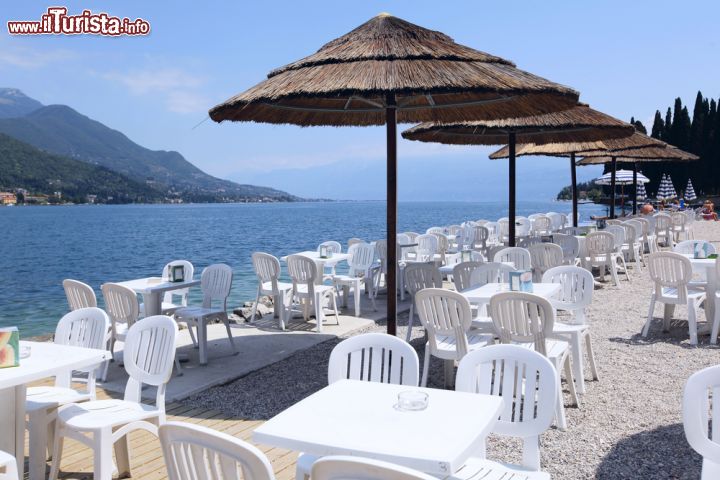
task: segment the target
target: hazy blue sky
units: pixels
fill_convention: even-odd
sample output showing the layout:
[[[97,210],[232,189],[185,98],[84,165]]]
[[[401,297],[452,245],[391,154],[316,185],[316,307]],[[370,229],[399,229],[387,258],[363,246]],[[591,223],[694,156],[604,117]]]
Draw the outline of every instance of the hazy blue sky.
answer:
[[[0,86],[16,87],[45,104],[63,103],[122,132],[141,145],[155,149],[177,150],[208,173],[238,181],[279,187],[303,196],[380,199],[384,197],[384,128],[305,128],[236,123],[219,125],[209,120],[194,129],[212,106],[262,80],[270,70],[316,51],[320,46],[385,11],[422,26],[444,32],[460,43],[512,60],[523,69],[580,90],[583,102],[626,121],[633,115],[648,124],[657,108],[666,108],[678,95],[691,104],[697,91],[717,98],[720,94],[720,64],[717,53],[720,3],[713,1],[626,1],[580,2],[575,1],[433,2],[410,1],[300,2],[183,1],[41,2],[30,0],[3,0],[0,15],[4,31],[0,36]],[[450,147],[399,141],[401,200],[432,199],[479,200],[506,198],[506,163],[487,160],[491,148]],[[49,5],[66,5],[73,14],[85,8],[150,21],[153,32],[147,37],[106,38],[91,36],[9,37],[4,25],[7,20],[37,20]],[[519,161],[519,198],[551,198],[569,179],[567,160],[530,158]],[[592,178],[599,171],[592,167],[579,170],[581,178]]]

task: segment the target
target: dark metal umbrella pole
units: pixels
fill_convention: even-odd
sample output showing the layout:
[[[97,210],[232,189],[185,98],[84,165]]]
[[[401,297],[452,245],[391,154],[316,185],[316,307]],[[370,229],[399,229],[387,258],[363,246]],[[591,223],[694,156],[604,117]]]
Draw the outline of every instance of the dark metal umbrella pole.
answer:
[[[612,156],[611,165],[611,193],[610,216],[611,219],[615,219],[615,200],[616,178],[616,158]]]
[[[512,132],[508,134],[509,156],[509,164],[508,169],[509,186],[508,190],[509,194],[508,205],[509,212],[508,216],[509,222],[509,246],[515,247],[516,218],[516,134]]]
[[[571,173],[572,202],[572,226],[577,228],[578,224],[578,197],[577,182],[576,173],[575,154],[573,151],[570,155]]]
[[[633,197],[633,215],[637,215],[637,177],[638,169],[637,162],[633,162],[633,187],[632,191]]]
[[[386,181],[387,197],[386,201],[387,243],[387,270],[386,274],[387,298],[387,334],[396,335],[397,290],[396,285],[397,261],[397,145],[397,117],[396,100],[394,94],[388,94],[386,101],[386,126],[387,138]]]

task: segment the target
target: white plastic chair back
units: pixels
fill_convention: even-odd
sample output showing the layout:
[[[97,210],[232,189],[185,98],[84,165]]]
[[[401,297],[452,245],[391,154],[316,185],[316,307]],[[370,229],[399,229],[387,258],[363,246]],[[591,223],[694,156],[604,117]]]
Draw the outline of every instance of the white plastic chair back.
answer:
[[[438,351],[438,337],[449,337],[453,339],[456,346],[456,353],[458,360],[468,353],[468,340],[466,334],[471,325],[472,317],[469,301],[460,293],[439,288],[426,288],[416,293],[415,300],[419,317],[428,335],[430,350],[433,354]]]
[[[556,231],[564,227],[567,222],[567,216],[556,212],[549,212],[545,215],[551,220],[551,230]]]
[[[449,249],[449,242],[447,237],[442,233],[435,232],[430,234],[437,239],[437,253],[443,255],[447,253]]]
[[[82,308],[93,307],[97,307],[97,299],[92,287],[82,282],[71,279],[64,279],[63,285],[70,311],[76,310]]]
[[[494,242],[498,241],[499,228],[499,224],[496,222],[488,222],[483,225],[489,230],[489,242]]]
[[[408,242],[411,243],[416,243],[417,237],[421,234],[414,232],[404,232],[403,234],[408,238]]]
[[[0,480],[19,480],[18,472],[17,467],[17,461],[15,457],[4,451],[0,451]]]
[[[553,283],[562,285],[560,293],[550,299],[550,303],[557,309],[574,312],[576,323],[585,324],[584,308],[591,304],[594,290],[594,279],[591,272],[581,267],[567,265],[552,268],[544,273],[542,277],[542,283]]]
[[[554,233],[553,236],[553,243],[561,247],[563,254],[564,262],[568,264],[573,264],[578,257],[580,248],[579,245],[579,241],[574,235],[570,235],[558,233]]]
[[[93,349],[104,349],[107,341],[107,334],[110,328],[110,318],[102,309],[95,307],[88,307],[72,311],[61,318],[55,330],[54,343],[64,345]],[[59,387],[71,388],[71,371],[56,377],[55,385]],[[94,391],[94,373],[96,367],[77,369],[75,370],[89,373],[88,383],[89,391]]]
[[[464,227],[459,233],[460,237],[458,239],[457,243],[459,249],[465,248],[470,249],[474,247],[476,237],[475,234],[475,226],[468,225]]]
[[[349,276],[369,275],[369,272],[375,260],[376,251],[373,245],[366,243],[352,245],[348,253],[352,256],[348,259],[349,271]]]
[[[655,295],[658,300],[664,303],[679,304],[687,304],[688,284],[692,278],[692,268],[690,260],[686,257],[677,253],[664,251],[652,253],[648,257],[648,264],[650,277],[654,284]],[[669,296],[664,294],[665,289],[670,289],[669,292],[675,292],[677,296]]]
[[[524,217],[516,217],[516,236],[522,237],[523,236],[527,236],[530,234],[531,226],[531,222],[528,218]]]
[[[543,215],[538,215],[533,219],[532,228],[532,232],[534,235],[538,235],[542,236],[551,234],[553,230],[552,225],[552,221],[550,217]]]
[[[585,247],[588,256],[592,259],[603,256],[607,256],[615,251],[615,236],[611,233],[604,231],[600,232],[591,232],[586,236]]]
[[[701,248],[705,248],[708,254],[717,254],[716,247],[711,242],[704,240],[685,240],[675,245],[672,251],[676,253],[694,255],[695,251],[696,245],[701,245],[700,249]]]
[[[608,225],[605,230],[607,232],[613,235],[614,239],[614,247],[616,251],[620,251],[621,248],[625,242],[625,229],[620,225]]]
[[[167,422],[159,427],[159,436],[169,480],[197,480],[201,479],[228,480],[274,480],[273,468],[267,458],[259,449],[248,443],[227,434],[194,424],[179,422]]]
[[[177,266],[182,266],[185,281],[192,280],[194,276],[194,267],[191,262],[184,260],[175,260],[165,265],[162,271],[162,278],[169,279],[171,274],[171,268]],[[163,297],[163,301],[167,303],[173,303],[173,297],[177,296],[181,297],[180,305],[187,306],[187,302],[189,293],[189,288],[187,289],[182,289],[166,292]]]
[[[346,339],[333,348],[330,356],[328,370],[328,384],[341,380],[346,379],[405,385],[416,387],[419,381],[419,361],[417,353],[411,345],[397,337],[382,333],[367,333]]]
[[[270,254],[262,252],[256,252],[252,254],[252,259],[253,267],[259,283],[262,289],[272,290],[274,295],[280,295],[278,284],[281,271],[280,261],[274,256]],[[269,283],[270,289],[267,289]]]
[[[537,295],[523,292],[500,292],[490,298],[490,310],[495,332],[502,343],[516,343],[533,344],[536,351],[547,356],[545,339],[552,332],[554,324],[554,310],[549,301]]]
[[[561,247],[553,243],[541,243],[529,246],[529,251],[531,258],[531,263],[536,272],[536,277],[539,280],[543,273],[552,268],[563,265],[564,261],[564,253]]]
[[[453,235],[457,235],[462,230],[462,226],[460,225],[450,225],[448,228],[448,234]]]
[[[490,240],[490,230],[485,226],[477,225],[479,226],[474,227],[474,246],[481,249],[482,251],[486,251],[488,244]]]
[[[136,293],[131,289],[123,285],[112,283],[106,283],[101,286],[106,311],[110,318],[113,332],[117,333],[120,324],[125,324],[129,329],[136,322],[139,316],[139,305]]]
[[[509,237],[509,219],[501,219],[497,221],[498,225],[498,240],[501,242],[506,242]]]
[[[386,272],[387,264],[387,240],[377,240],[375,243],[375,254],[378,261],[380,262],[381,270],[384,274]],[[401,256],[397,254],[397,261],[402,260]],[[399,237],[398,242],[399,244]],[[400,235],[397,236],[400,237]]]
[[[494,262],[510,262],[514,265],[516,270],[530,270],[532,265],[530,253],[527,249],[519,247],[507,247],[495,253],[493,259]]]
[[[539,436],[549,428],[555,414],[555,406],[557,401],[558,379],[555,368],[549,360],[539,353],[516,345],[491,345],[471,352],[462,359],[458,368],[456,380],[456,391],[499,396],[503,398],[503,410],[493,428],[495,434],[523,438],[523,466],[536,471],[540,469],[540,453]]]
[[[673,212],[671,216],[672,225],[676,230],[685,231],[687,223],[687,215],[683,212]]]
[[[227,311],[227,301],[232,285],[233,275],[232,268],[225,264],[213,264],[204,269],[201,276],[201,289],[203,296],[203,308],[212,308],[213,302],[219,301],[222,306],[223,311]]]
[[[685,435],[690,446],[703,457],[701,480],[714,480],[720,478],[720,366],[715,365],[694,373],[688,380],[684,390],[682,410]]]
[[[444,228],[442,227],[431,227],[427,229],[425,233],[429,234],[438,233],[443,234],[444,232]]]
[[[402,466],[382,461],[354,456],[327,456],[319,459],[313,464],[310,477],[314,480],[436,480],[436,477]]]
[[[362,243],[365,241],[359,238],[350,238],[348,241],[348,249],[353,245],[357,243]]]
[[[342,253],[342,246],[339,242],[335,241],[325,241],[318,245],[317,252],[319,253],[322,247],[325,247],[329,253],[335,254],[338,253]],[[360,242],[352,242],[355,244]],[[352,239],[355,240],[357,239]]]
[[[438,242],[436,237],[431,234],[424,234],[418,236],[416,240],[418,244],[416,248],[417,261],[432,261],[435,254],[438,253]]]
[[[663,238],[666,241],[670,241],[672,234],[673,223],[670,215],[662,213],[664,214],[657,214],[653,217],[655,224],[654,228],[656,236]]]
[[[509,273],[516,270],[512,267],[503,263],[491,262],[481,264],[470,273],[469,285],[473,287],[477,287],[485,285],[489,283],[509,283]]]
[[[638,236],[637,231],[634,225],[626,221],[627,222],[622,222],[620,226],[624,229],[624,244],[631,246],[638,242]]]
[[[482,262],[471,261],[467,262],[463,262],[456,264],[453,268],[452,276],[456,291],[460,292],[472,286],[471,277],[472,272],[483,264]]]
[[[313,260],[302,255],[291,255],[287,257],[287,264],[288,272],[293,284],[293,291],[298,292],[303,284],[306,288],[307,294],[310,299],[314,298],[315,285],[318,273],[317,266]]]
[[[431,263],[411,263],[406,266],[405,272],[405,282],[408,292],[413,296],[419,291],[426,288],[441,288],[442,284],[442,277],[437,266]]]
[[[157,387],[156,407],[164,412],[165,387],[171,376],[176,352],[177,323],[171,318],[163,315],[158,315],[145,318],[135,324],[129,329],[125,342],[123,358],[125,369],[129,376],[125,391],[124,400],[141,403],[141,391],[144,384]]]

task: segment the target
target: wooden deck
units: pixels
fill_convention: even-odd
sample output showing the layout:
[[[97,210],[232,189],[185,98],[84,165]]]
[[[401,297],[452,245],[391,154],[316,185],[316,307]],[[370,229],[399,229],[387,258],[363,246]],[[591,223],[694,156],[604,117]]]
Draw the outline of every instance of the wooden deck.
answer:
[[[178,404],[166,404],[168,421],[181,421],[200,425],[214,429],[249,442],[253,430],[264,422],[233,418],[207,409],[189,407]],[[138,431],[130,434],[130,461],[132,478],[158,480],[167,478],[159,440],[147,431]],[[90,449],[73,440],[65,439],[59,478],[68,479],[93,479],[93,455]],[[274,468],[277,480],[289,480],[295,478],[295,468],[296,452],[257,445],[267,456]],[[98,388],[97,393],[98,399],[122,398],[118,395]],[[27,462],[24,474],[27,479]],[[48,462],[47,473],[49,474],[50,462]]]

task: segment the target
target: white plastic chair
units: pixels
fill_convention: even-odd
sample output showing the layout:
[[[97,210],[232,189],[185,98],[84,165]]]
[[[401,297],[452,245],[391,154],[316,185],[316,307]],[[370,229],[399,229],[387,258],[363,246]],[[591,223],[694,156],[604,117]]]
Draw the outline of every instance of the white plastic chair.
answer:
[[[281,268],[279,260],[274,256],[270,254],[261,252],[254,252],[252,256],[253,267],[258,280],[258,285],[255,302],[254,301],[251,317],[251,322],[254,321],[257,311],[257,307],[261,294],[273,297],[274,314],[278,319],[280,329],[285,331],[287,307],[292,290],[292,284],[287,282],[280,282]]]
[[[476,227],[472,225],[466,225],[458,234],[459,236],[457,240],[457,247],[458,251],[466,249],[472,249],[475,244],[476,235],[475,230]]]
[[[162,301],[161,312],[164,315],[170,315],[176,311],[179,308],[187,306],[189,292],[189,288],[186,289],[174,290],[165,293]],[[166,279],[170,278],[172,268],[178,266],[182,266],[185,280],[192,280],[194,277],[194,267],[191,262],[184,260],[175,260],[165,265],[162,272],[162,277]],[[176,302],[174,297],[180,297],[180,301]],[[141,304],[141,314],[144,308]]]
[[[312,480],[436,480],[436,477],[405,467],[382,461],[354,456],[328,456],[317,461],[312,467]]]
[[[203,296],[202,306],[180,308],[173,313],[176,321],[184,323],[190,328],[195,327],[197,331],[197,342],[199,349],[199,365],[206,365],[208,360],[207,349],[207,324],[215,319],[223,322],[232,348],[235,356],[239,353],[234,343],[227,313],[227,300],[232,286],[233,274],[231,267],[224,264],[214,264],[205,268],[201,275],[201,289]],[[220,306],[212,306],[217,301]]]
[[[579,240],[573,235],[558,233],[553,233],[553,243],[561,247],[563,254],[563,260],[566,265],[576,265],[580,254]]]
[[[94,480],[111,480],[113,472],[113,461],[112,450],[114,446],[118,473],[121,478],[130,474],[128,440],[127,435],[133,431],[142,429],[157,435],[157,427],[165,421],[165,397],[166,385],[172,373],[176,347],[177,325],[173,319],[160,315],[148,317],[135,324],[128,330],[125,346],[125,369],[129,376],[123,400],[97,400],[63,406],[58,409],[50,480],[57,480],[65,436],[80,442],[94,450]],[[141,403],[141,391],[144,384],[157,387],[156,402],[154,406]]]
[[[509,283],[509,273],[516,270],[512,266],[496,262],[489,262],[482,264],[471,272],[469,283],[471,287],[475,287],[482,286],[489,283]]]
[[[642,228],[637,232],[640,232],[638,236],[641,244],[641,252],[643,255],[643,260],[645,263],[644,254],[647,253],[653,253],[656,249],[654,231],[654,227],[652,227],[649,219],[644,217],[638,217],[633,219],[634,222],[641,224]]]
[[[71,279],[64,279],[63,285],[70,311],[73,311],[82,308],[97,307],[97,299],[92,287],[82,282]]]
[[[588,255],[582,259],[583,267],[590,270],[594,267],[598,267],[600,279],[604,281],[607,270],[612,276],[614,286],[619,286],[617,262],[619,257],[615,247],[615,236],[609,232],[602,231],[589,233],[585,240],[585,255]]]
[[[516,219],[516,238],[529,236],[531,232],[531,221],[527,217],[518,216]]]
[[[167,422],[159,427],[159,436],[169,480],[193,480],[204,479],[227,480],[274,480],[273,468],[266,456],[256,447],[233,436],[198,425],[182,422]]]
[[[691,375],[686,384],[684,390],[682,408],[684,429],[686,438],[691,447],[703,457],[701,480],[717,480],[720,476],[720,364],[703,369]],[[708,427],[711,421],[711,428]]]
[[[505,218],[500,218],[497,223],[498,227],[498,241],[503,244],[507,244],[509,240],[509,219]]]
[[[467,262],[463,262],[456,264],[453,268],[452,278],[456,291],[460,292],[472,286],[471,280],[471,275],[474,270],[484,264],[482,263],[484,262],[471,261]]]
[[[19,480],[18,475],[17,461],[15,457],[4,451],[0,451],[0,480]]]
[[[471,457],[451,478],[468,480],[474,478],[526,478],[535,480],[551,478],[548,474],[540,473],[540,435],[550,427],[556,409],[558,385],[558,375],[552,363],[540,353],[515,345],[493,345],[467,354],[459,364],[456,382],[456,391],[499,396],[504,400],[503,410],[493,428],[493,434],[520,438],[523,442],[522,465],[501,464],[481,457]]]
[[[45,477],[47,452],[52,452],[52,441],[54,436],[57,408],[63,405],[93,400],[96,394],[95,387],[97,366],[87,369],[77,370],[87,374],[85,391],[79,391],[72,388],[71,372],[55,377],[54,386],[31,387],[27,388],[25,407],[28,418],[27,427],[29,435],[29,478]],[[75,310],[63,316],[56,327],[54,343],[92,349],[104,349],[107,343],[107,339],[110,328],[110,319],[104,311],[96,307],[89,307]]]
[[[437,227],[431,227],[427,229],[425,233],[429,234],[436,233],[444,234],[445,229],[443,227],[439,227],[435,226]]]
[[[690,344],[695,346],[698,342],[697,333],[697,310],[706,297],[706,291],[689,287],[692,276],[692,267],[689,259],[677,253],[663,251],[648,255],[648,265],[653,287],[647,320],[642,331],[642,336],[647,337],[653,318],[655,303],[660,302],[665,304],[664,314],[663,331],[668,331],[670,321],[675,305],[685,305],[688,309],[688,317]]]
[[[678,242],[682,240],[688,240],[690,236],[689,233],[688,218],[685,212],[675,212],[671,214],[672,229],[674,236],[674,241]]]
[[[671,249],[674,247],[674,237],[672,217],[670,215],[663,213],[657,213],[653,218],[655,223],[654,227],[655,233],[655,242],[658,248],[663,247]]]
[[[321,333],[324,320],[323,308],[325,299],[329,299],[332,303],[333,308],[338,326],[339,324],[339,315],[337,307],[336,291],[334,286],[322,285],[317,284],[317,278],[319,273],[315,262],[310,258],[300,255],[289,255],[287,259],[288,273],[292,280],[293,288],[293,297],[302,304],[303,310],[303,317],[307,321],[309,317],[309,309],[314,307],[316,322],[316,330]]]
[[[541,243],[532,245],[528,249],[530,254],[533,273],[533,281],[540,282],[544,273],[550,269],[565,264],[564,252],[561,247],[553,243]]]
[[[493,258],[493,262],[501,263],[504,262],[510,262],[514,265],[516,270],[531,270],[532,266],[530,253],[527,249],[519,247],[507,247],[495,253]]]
[[[348,240],[348,249],[353,245],[357,243],[364,243],[364,240],[362,239],[353,237]]]
[[[547,236],[552,234],[553,230],[552,221],[550,217],[543,215],[536,215],[532,220],[532,225],[531,234],[538,236]]]
[[[470,330],[472,323],[471,308],[467,298],[456,292],[438,288],[429,288],[416,292],[415,301],[420,319],[428,334],[428,339],[425,346],[425,354],[421,385],[426,387],[428,376],[431,355],[444,360],[446,387],[452,379],[452,373],[455,361],[459,361],[469,352],[493,343],[493,335],[481,334]]]
[[[479,225],[474,228],[474,243],[473,248],[480,251],[483,255],[487,255],[488,247],[491,240],[491,233],[489,228],[483,225]]]
[[[354,308],[355,316],[359,318],[361,311],[361,303],[362,291],[363,285],[368,292],[374,309],[376,310],[373,266],[375,259],[375,246],[365,243],[360,243],[352,246],[348,252],[352,256],[348,259],[349,271],[347,275],[332,275],[332,281],[337,291],[342,287],[343,295],[343,306],[347,306],[347,300],[350,292],[352,289],[354,300]]]
[[[554,232],[561,229],[564,228],[568,221],[567,215],[556,212],[547,212],[547,217],[551,219],[551,228]]]
[[[417,387],[419,378],[419,361],[417,353],[411,345],[394,336],[382,333],[367,333],[345,339],[334,347],[329,358],[328,373],[328,384],[347,379],[401,385],[412,387]],[[307,480],[313,465],[319,457],[301,452],[296,463],[296,480]]]
[[[412,333],[412,327],[414,320],[415,307],[416,303],[415,300],[417,292],[427,288],[442,288],[442,276],[438,268],[433,263],[411,263],[406,266],[404,274],[406,288],[410,296],[410,306],[406,339],[409,343]]]
[[[418,244],[415,250],[415,261],[422,262],[429,262],[434,261],[436,253],[438,255],[438,241],[435,235],[429,234],[422,234],[417,237],[416,241]]]
[[[330,240],[332,241],[326,241],[319,244],[316,251],[320,254],[322,249],[326,249],[328,253],[333,254],[337,254],[342,252],[342,246],[339,242]],[[323,266],[325,271],[323,273],[324,279],[331,279],[336,273],[336,263]],[[356,241],[360,239],[351,239],[352,243],[351,245],[349,241],[348,251],[352,245],[359,243],[364,243],[364,241]]]
[[[450,248],[450,244],[447,236],[442,233],[435,232],[430,234],[435,236],[437,241],[437,255],[439,255],[439,259],[440,263],[444,265],[446,261],[446,255]]]
[[[110,353],[115,357],[114,348],[117,341],[125,342],[128,329],[137,321],[139,315],[139,305],[136,293],[128,287],[119,284],[111,283],[106,283],[101,286],[105,305],[105,309],[111,321]],[[106,371],[101,378],[105,379]]]
[[[636,227],[636,226],[628,221],[622,222],[618,225],[624,229],[624,242],[621,248],[622,256],[629,262],[631,261],[635,263],[636,271],[640,271],[642,267],[641,262],[641,245]]]
[[[574,404],[579,406],[579,400],[575,387],[570,361],[570,345],[565,341],[553,339],[552,335],[554,326],[554,310],[549,301],[537,295],[523,292],[501,292],[490,298],[490,311],[496,335],[503,344],[517,344],[530,348],[545,356],[553,363],[558,375],[557,403],[556,412],[559,428],[565,430],[567,425],[560,381],[560,371],[564,369],[567,382]]]
[[[675,245],[672,251],[676,253],[691,255],[694,255],[697,244],[706,250],[708,254],[716,254],[717,252],[716,247],[711,242],[704,240],[685,240],[680,242]]]

